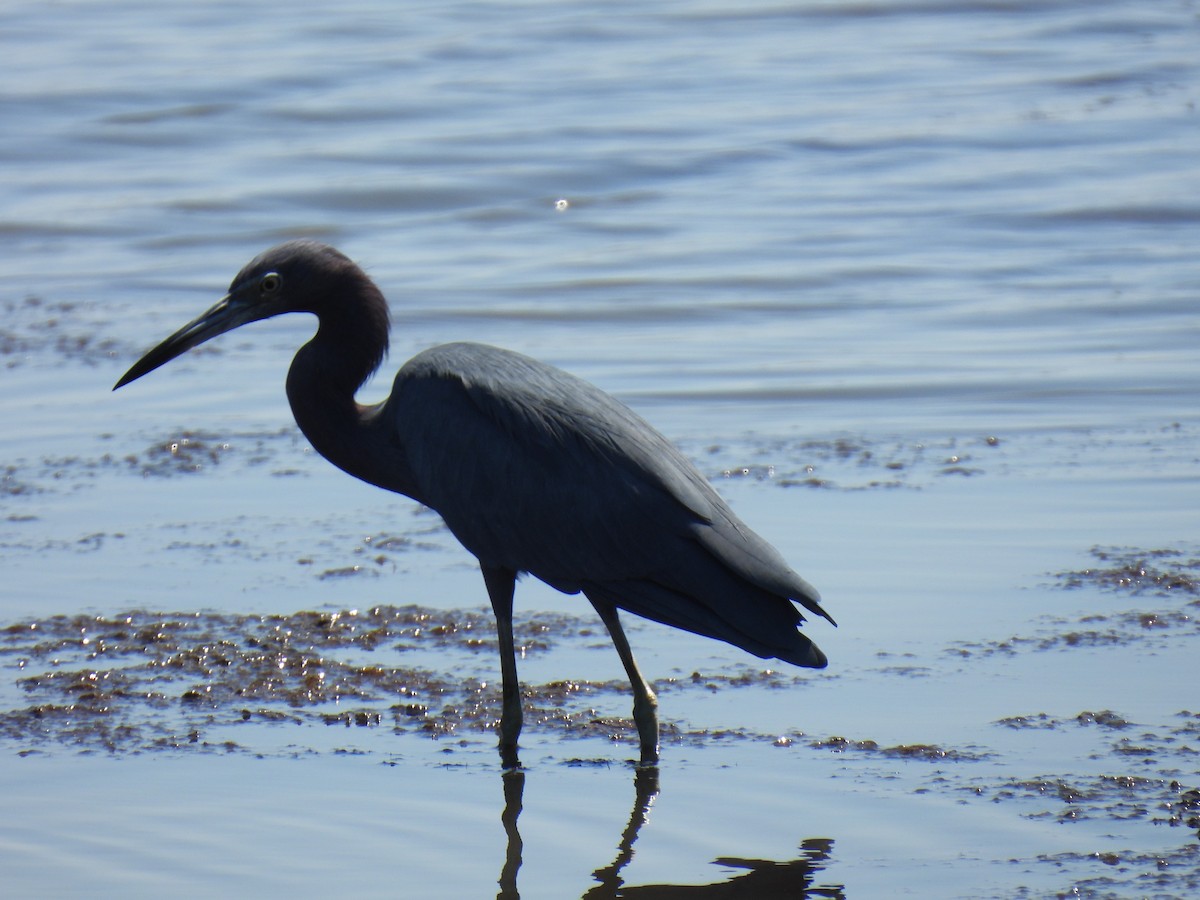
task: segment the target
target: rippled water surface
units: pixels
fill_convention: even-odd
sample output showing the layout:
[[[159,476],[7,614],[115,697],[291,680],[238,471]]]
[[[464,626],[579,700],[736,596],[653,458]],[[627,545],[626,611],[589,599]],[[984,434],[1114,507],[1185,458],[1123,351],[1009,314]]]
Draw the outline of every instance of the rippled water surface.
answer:
[[[105,4],[85,1],[0,8],[0,168],[0,566],[0,863],[13,896],[223,893],[545,897],[808,896],[1184,896],[1200,887],[1200,718],[1195,683],[1200,587],[1200,315],[1200,6],[1193,2],[570,3]],[[820,589],[840,627],[806,626],[832,662],[824,672],[773,670],[737,650],[647,623],[629,627],[641,663],[660,691],[666,739],[658,781],[636,774],[620,665],[587,606],[527,580],[517,590],[528,715],[523,778],[501,777],[492,731],[498,671],[479,573],[434,515],[336,472],[297,435],[282,390],[287,363],[314,323],[299,316],[244,327],[113,395],[109,388],[140,353],[213,302],[251,255],[295,235],[331,242],[365,265],[393,304],[392,357],[361,397],[380,399],[401,361],[431,344],[466,338],[510,347],[572,370],[626,400],[683,447],[747,520]]]

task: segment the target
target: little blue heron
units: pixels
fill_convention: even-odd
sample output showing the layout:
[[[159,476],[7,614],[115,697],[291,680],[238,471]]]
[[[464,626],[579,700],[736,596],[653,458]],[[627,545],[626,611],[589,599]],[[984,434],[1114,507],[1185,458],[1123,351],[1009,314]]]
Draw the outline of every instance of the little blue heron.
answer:
[[[733,644],[757,656],[820,669],[828,663],[825,656],[797,627],[805,620],[793,603],[832,622],[813,587],[792,570],[774,548],[747,527],[677,448],[621,402],[573,375],[514,352],[476,343],[450,343],[423,351],[401,367],[387,400],[367,407],[356,402],[355,393],[378,368],[388,349],[389,312],[381,291],[355,263],[333,247],[298,239],[259,254],[237,275],[224,299],[145,354],[114,386],[120,388],[199,344],[247,323],[294,311],[317,315],[318,332],[295,354],[285,387],[297,424],[314,448],[334,465],[369,483],[407,496],[439,513],[454,536],[478,559],[497,622],[502,681],[499,745],[503,766],[515,768],[522,715],[512,627],[513,599],[517,575],[527,572],[568,595],[583,592],[603,620],[630,680],[642,764],[658,760],[657,698],[639,670],[616,612],[619,608],[674,627]]]

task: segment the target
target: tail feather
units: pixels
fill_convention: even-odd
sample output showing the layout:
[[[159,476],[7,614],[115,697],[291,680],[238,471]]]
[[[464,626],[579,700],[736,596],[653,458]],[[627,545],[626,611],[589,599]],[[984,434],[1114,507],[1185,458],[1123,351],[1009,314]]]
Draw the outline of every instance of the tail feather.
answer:
[[[827,664],[827,657],[808,637],[797,629],[802,617],[792,604],[785,599],[756,592],[761,596],[748,596],[732,608],[733,615],[721,616],[710,606],[653,581],[631,580],[625,581],[583,584],[582,590],[590,599],[598,600],[669,626],[726,642],[745,650],[760,658],[776,658],[795,665],[823,669]],[[738,619],[737,611],[760,606],[757,627],[749,627]],[[764,629],[762,620],[772,620]]]
[[[811,613],[821,616],[836,627],[836,622],[820,605],[820,594],[813,586],[791,569],[777,550],[738,519],[723,503],[710,523],[695,527],[693,534],[696,543],[711,555],[711,562],[715,563],[740,580],[754,585],[769,594],[787,598],[799,604]]]
[[[714,493],[710,499],[710,516],[667,539],[655,541],[655,555],[639,577],[596,578],[559,586],[567,590],[581,590],[590,598],[682,630],[724,641],[762,658],[775,658],[801,667],[824,668],[828,659],[798,627],[805,621],[796,605],[837,625],[820,604],[820,594],[788,566],[776,549],[742,523]]]

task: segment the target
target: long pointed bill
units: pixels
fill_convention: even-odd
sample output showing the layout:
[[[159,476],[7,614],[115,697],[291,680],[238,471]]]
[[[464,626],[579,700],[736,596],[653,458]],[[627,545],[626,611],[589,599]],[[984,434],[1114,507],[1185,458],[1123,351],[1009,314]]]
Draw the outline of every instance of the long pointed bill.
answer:
[[[114,386],[115,390],[160,367],[188,350],[244,324],[262,319],[274,314],[278,310],[269,310],[258,304],[248,303],[236,294],[229,294],[197,318],[181,328],[148,352],[126,372]]]

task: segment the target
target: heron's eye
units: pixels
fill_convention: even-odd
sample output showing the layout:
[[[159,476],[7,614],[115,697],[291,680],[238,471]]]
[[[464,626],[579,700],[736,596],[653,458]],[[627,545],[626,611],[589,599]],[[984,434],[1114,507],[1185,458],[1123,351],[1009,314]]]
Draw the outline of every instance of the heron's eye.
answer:
[[[260,287],[263,294],[268,295],[276,294],[282,289],[283,281],[280,275],[272,272],[263,276],[260,282]]]

